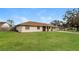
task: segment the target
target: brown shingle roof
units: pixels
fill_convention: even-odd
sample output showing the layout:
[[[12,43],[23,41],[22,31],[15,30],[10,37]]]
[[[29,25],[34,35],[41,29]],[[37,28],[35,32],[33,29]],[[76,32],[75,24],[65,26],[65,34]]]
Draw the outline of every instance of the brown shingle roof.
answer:
[[[17,25],[18,26],[27,26],[25,25],[32,26],[50,26],[50,24],[43,23],[37,22],[27,21],[29,22],[25,22],[21,24]]]

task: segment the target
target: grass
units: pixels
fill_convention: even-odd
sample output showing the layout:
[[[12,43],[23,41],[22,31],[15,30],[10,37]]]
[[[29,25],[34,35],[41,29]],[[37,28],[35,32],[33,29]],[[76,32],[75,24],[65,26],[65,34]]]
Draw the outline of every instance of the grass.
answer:
[[[0,32],[0,51],[79,51],[79,34],[64,33],[58,32],[38,32],[24,33],[10,32]]]

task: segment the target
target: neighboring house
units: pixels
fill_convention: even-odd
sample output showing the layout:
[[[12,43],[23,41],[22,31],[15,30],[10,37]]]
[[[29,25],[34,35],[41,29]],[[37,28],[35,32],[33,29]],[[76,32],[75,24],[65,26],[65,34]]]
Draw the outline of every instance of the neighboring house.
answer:
[[[0,22],[0,31],[8,31],[9,29],[9,25],[5,22]]]
[[[56,28],[52,25],[44,23],[37,22],[27,21],[29,22],[25,22],[21,24],[15,26],[15,29],[19,32],[36,32],[49,31],[53,31],[54,28]]]

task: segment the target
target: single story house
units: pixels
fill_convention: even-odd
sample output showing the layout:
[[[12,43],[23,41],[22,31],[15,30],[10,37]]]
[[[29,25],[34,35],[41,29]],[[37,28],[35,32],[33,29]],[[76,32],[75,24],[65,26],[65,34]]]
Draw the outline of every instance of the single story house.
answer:
[[[56,28],[54,26],[49,24],[37,22],[29,21],[27,22],[26,22],[16,25],[15,28],[18,32],[38,32],[47,31],[45,32],[49,31],[53,31],[53,28]]]
[[[0,22],[0,31],[8,31],[10,27],[8,23],[6,22]]]

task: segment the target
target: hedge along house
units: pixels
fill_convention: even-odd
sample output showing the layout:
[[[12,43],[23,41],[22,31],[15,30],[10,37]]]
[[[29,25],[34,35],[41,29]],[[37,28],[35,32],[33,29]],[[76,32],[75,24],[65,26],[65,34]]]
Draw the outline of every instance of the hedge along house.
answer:
[[[15,29],[19,32],[38,32],[47,31],[45,32],[49,31],[53,31],[53,26],[49,24],[37,22],[27,21],[29,22],[25,22],[21,24],[15,26]]]

